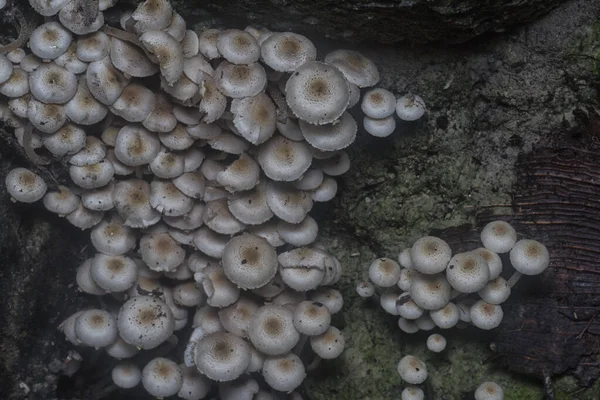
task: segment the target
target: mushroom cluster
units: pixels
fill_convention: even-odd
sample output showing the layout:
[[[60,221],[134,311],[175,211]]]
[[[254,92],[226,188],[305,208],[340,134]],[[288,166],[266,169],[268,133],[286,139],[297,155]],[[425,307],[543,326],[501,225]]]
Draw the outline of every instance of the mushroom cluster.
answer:
[[[368,298],[377,295],[377,288],[383,288],[379,298],[380,305],[388,313],[399,317],[398,326],[405,333],[411,334],[421,331],[430,331],[436,327],[440,329],[461,328],[471,325],[483,330],[490,330],[499,326],[504,316],[501,304],[507,300],[511,293],[511,289],[523,275],[539,275],[549,266],[549,253],[545,245],[535,240],[527,239],[518,240],[516,230],[507,222],[499,220],[488,223],[482,230],[480,236],[482,247],[466,252],[453,254],[449,245],[439,237],[428,236],[420,238],[409,248],[404,249],[398,256],[398,262],[389,258],[379,258],[372,262],[368,270],[368,280],[357,283],[356,290],[360,297]],[[405,382],[412,385],[421,383],[426,379],[427,373],[423,362],[408,355],[399,362],[398,371]],[[428,350],[438,353],[446,348],[446,339],[438,333],[428,336],[427,343]],[[402,398],[411,399],[424,398],[419,388],[410,386]],[[503,277],[503,266],[509,260],[515,272],[507,279]],[[418,375],[419,379],[412,378]]]
[[[395,115],[406,121],[418,120],[426,110],[422,98],[410,94],[397,99],[390,91],[373,87],[380,79],[375,63],[354,50],[335,50],[318,62],[316,46],[303,35],[254,28],[191,30],[167,0],[146,0],[134,10],[120,12],[118,26],[105,23],[104,12],[115,4],[115,0],[29,0],[31,7],[45,18],[43,24],[20,32],[18,42],[0,48],[0,122],[10,129],[37,171],[17,167],[6,176],[5,185],[13,200],[30,204],[41,200],[44,207],[82,230],[88,230],[95,253],[77,268],[76,281],[81,292],[111,298],[104,309],[78,310],[58,327],[73,345],[100,349],[121,362],[111,371],[114,385],[128,389],[141,384],[150,395],[161,398],[177,394],[182,399],[200,399],[217,390],[221,399],[280,399],[278,392],[293,393],[320,359],[336,359],[345,348],[342,332],[330,324],[332,317],[344,304],[340,293],[331,287],[341,278],[342,264],[317,243],[318,224],[309,214],[314,202],[327,202],[337,194],[336,177],[347,172],[351,164],[345,149],[354,141],[359,126],[349,110],[361,101],[361,89],[368,87],[361,104],[366,132],[385,137],[395,130]],[[176,333],[191,325],[192,331],[179,364],[169,352],[179,339]],[[141,351],[162,355],[139,367],[134,358]]]

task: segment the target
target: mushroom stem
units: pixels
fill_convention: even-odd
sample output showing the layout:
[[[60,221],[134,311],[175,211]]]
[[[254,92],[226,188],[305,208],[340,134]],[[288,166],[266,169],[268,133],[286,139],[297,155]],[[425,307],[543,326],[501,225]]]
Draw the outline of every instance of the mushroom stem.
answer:
[[[50,161],[38,155],[35,151],[32,146],[32,142],[33,126],[30,122],[24,127],[23,140],[23,147],[28,158],[32,161],[37,165],[46,165],[50,164]]]
[[[513,286],[518,282],[522,275],[522,273],[515,271],[511,277],[509,279],[507,283],[510,288],[512,289]]]
[[[267,91],[270,97],[276,105],[276,110],[277,118],[278,122],[285,123],[288,118],[288,108],[285,97],[274,82],[270,82],[267,86]]]
[[[297,355],[300,356],[306,344],[308,339],[308,335],[302,334],[298,342],[295,347],[294,347],[292,352]]]

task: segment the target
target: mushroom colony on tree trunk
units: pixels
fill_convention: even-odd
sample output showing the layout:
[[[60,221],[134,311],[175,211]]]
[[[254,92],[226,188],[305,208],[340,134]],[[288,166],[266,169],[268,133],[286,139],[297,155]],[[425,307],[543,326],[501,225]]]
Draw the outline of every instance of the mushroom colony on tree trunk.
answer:
[[[0,122],[15,138],[39,174],[25,168],[14,168],[5,178],[6,189],[14,201],[33,203],[41,200],[45,208],[89,233],[95,254],[77,267],[76,280],[80,292],[107,298],[105,309],[82,309],[64,320],[59,328],[74,346],[92,347],[118,360],[112,371],[113,384],[126,390],[140,384],[151,396],[199,399],[217,391],[221,399],[249,399],[300,398],[294,391],[320,360],[337,358],[344,349],[344,336],[330,321],[343,305],[341,294],[331,287],[341,278],[342,266],[338,259],[317,243],[318,223],[308,214],[315,203],[331,201],[337,191],[336,177],[348,171],[351,162],[344,149],[354,142],[359,125],[349,110],[360,103],[365,131],[381,138],[395,131],[396,117],[413,122],[426,112],[422,98],[411,93],[398,99],[388,90],[373,87],[380,81],[376,64],[354,50],[335,50],[317,62],[317,49],[307,37],[291,32],[274,32],[256,28],[191,30],[167,0],[146,0],[134,10],[119,10],[118,26],[106,24],[103,13],[115,5],[116,0],[29,0],[30,6],[45,19],[38,27],[10,2],[0,2],[0,8],[10,8],[21,31],[15,43],[0,47]],[[167,351],[183,340],[186,348],[181,360]],[[44,166],[55,163],[69,172],[55,177]],[[160,355],[141,365],[135,360],[139,352]],[[191,324],[191,336],[183,337],[179,332]]]

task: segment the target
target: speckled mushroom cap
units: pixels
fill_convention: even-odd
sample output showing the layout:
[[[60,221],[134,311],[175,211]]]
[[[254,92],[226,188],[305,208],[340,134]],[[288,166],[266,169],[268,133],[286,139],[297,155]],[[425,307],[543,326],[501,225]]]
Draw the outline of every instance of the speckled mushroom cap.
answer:
[[[321,335],[313,336],[310,339],[311,348],[313,349],[318,356],[324,359],[333,359],[338,357],[343,351],[345,347],[345,338],[340,330],[333,326],[329,326],[329,328],[323,333]]]
[[[500,305],[493,305],[479,299],[470,309],[469,315],[472,323],[477,327],[484,330],[489,330],[498,327],[503,318],[503,311]]]
[[[322,62],[311,61],[304,64],[293,73],[287,81],[285,89],[287,103],[295,115],[299,118],[313,124],[319,125],[331,123],[340,117],[348,105],[349,101],[349,90],[347,81],[339,70]]]
[[[44,103],[61,104],[65,103],[75,95],[77,88],[77,79],[76,75],[62,67],[52,62],[53,63],[43,64],[30,74],[29,79],[29,85],[31,92],[36,99]]]
[[[318,223],[308,214],[299,224],[293,224],[283,221],[279,221],[277,228],[280,235],[286,242],[295,246],[306,246],[312,243],[316,240],[318,233]]]
[[[142,384],[145,390],[151,395],[160,398],[171,396],[177,393],[181,388],[183,381],[183,375],[181,370],[175,362],[162,357],[157,357],[148,362],[142,371]]]
[[[204,375],[216,381],[230,381],[238,377],[244,373],[250,362],[250,348],[246,341],[239,337],[233,334],[225,332],[217,332],[207,335],[197,342],[194,352],[194,361],[197,368]]]
[[[234,64],[249,64],[258,61],[261,53],[261,48],[252,35],[244,31],[236,29],[227,29],[220,33],[217,40],[217,49],[223,58]]]
[[[523,239],[518,241],[510,251],[510,261],[514,268],[519,272],[525,275],[536,275],[542,273],[549,266],[549,253],[545,245],[535,240],[527,239]]]
[[[302,382],[306,376],[305,368],[300,358],[295,353],[288,353],[290,354],[279,356],[270,356],[265,359],[262,369],[262,374],[267,384],[272,388],[279,391],[288,393],[298,387]]]
[[[175,320],[170,308],[163,300],[154,297],[141,295],[131,298],[121,306],[118,316],[117,323],[119,334],[124,341],[139,348],[146,349],[153,349],[161,344],[170,337],[174,329]]]
[[[447,329],[451,328],[457,324],[459,320],[459,311],[457,306],[454,303],[450,302],[443,307],[437,310],[433,310],[429,313],[431,318],[437,326],[443,329]]]
[[[120,255],[113,256],[97,253],[92,260],[90,271],[92,277],[99,287],[108,292],[123,292],[130,288],[136,280],[138,275],[138,267],[133,259]]]
[[[4,83],[4,82],[8,81],[11,76],[13,71],[13,67],[12,63],[4,54],[0,55],[0,84]]]
[[[272,304],[263,306],[256,312],[249,325],[249,337],[252,343],[258,350],[267,355],[279,355],[284,354],[291,350],[298,342],[300,334],[294,326],[293,321],[293,312],[285,307]]]
[[[157,233],[155,234],[144,234],[140,240],[140,252],[143,260],[153,271],[172,271],[184,261],[185,255],[185,250],[174,241],[168,233]]]
[[[114,185],[112,196],[114,205],[120,216],[124,220],[123,224],[132,228],[147,227],[156,224],[160,219],[160,213],[150,206],[150,186],[146,181],[135,179],[126,180],[120,181]]]
[[[27,169],[18,167],[12,170],[8,173],[5,179],[5,184],[8,192],[12,198],[19,202],[32,203],[42,198],[46,194],[47,186],[44,180],[39,176]]]
[[[260,307],[259,303],[249,297],[241,296],[235,303],[218,311],[219,319],[225,330],[236,335],[244,338],[248,337],[248,327],[251,320],[255,313]]]
[[[478,386],[474,394],[475,400],[504,400],[504,394],[503,390],[500,385],[494,382],[485,382]]]
[[[293,223],[300,223],[312,208],[313,202],[309,193],[299,190],[295,190],[285,186],[270,182],[267,186],[266,193],[267,199],[267,203],[275,215],[286,222]]]
[[[121,362],[116,364],[111,371],[111,376],[114,384],[121,388],[127,389],[132,388],[138,385],[141,380],[141,370],[134,363],[130,362]]]
[[[404,381],[410,384],[420,384],[426,380],[428,374],[426,364],[419,359],[411,355],[407,355],[400,360],[397,367],[398,372]]]
[[[229,279],[240,287],[246,289],[253,289],[258,288],[268,283],[274,276],[277,271],[278,264],[277,257],[274,247],[269,244],[266,240],[258,236],[248,233],[244,233],[229,240],[222,253],[222,263],[224,272]]]
[[[426,106],[424,100],[420,96],[412,94],[408,94],[401,97],[397,100],[396,109],[396,113],[401,120],[408,121],[413,121],[417,120],[423,116],[426,110]]]
[[[481,256],[487,263],[489,268],[490,274],[489,279],[490,281],[497,278],[502,272],[503,268],[502,260],[498,254],[486,248],[481,247],[472,251]]]
[[[488,223],[482,230],[480,236],[484,247],[496,253],[506,253],[510,251],[517,241],[517,234],[515,229],[508,223],[504,221],[499,220]]]
[[[416,386],[408,386],[403,389],[401,396],[401,400],[424,400],[424,393],[422,389]]]
[[[115,38],[111,38],[110,47],[110,58],[113,64],[117,69],[126,74],[133,77],[144,77],[151,76],[159,71],[159,67],[148,58],[141,48],[131,43]]]
[[[486,302],[492,304],[500,304],[507,300],[511,293],[511,288],[507,281],[502,277],[498,277],[488,282],[484,288],[478,291],[479,296]]]
[[[98,348],[107,346],[113,343],[117,337],[117,327],[113,317],[108,311],[96,309],[84,311],[78,315],[75,321],[74,330],[76,336],[79,342],[84,345]]]
[[[239,134],[251,143],[255,145],[259,145],[269,139],[274,133],[276,129],[277,118],[275,106],[270,98],[264,93],[260,93],[254,96],[238,99],[234,99],[231,104],[231,111],[234,117],[233,122]]]
[[[270,178],[276,181],[293,181],[299,179],[308,169],[312,161],[312,154],[308,146],[303,142],[298,142],[290,140],[280,135],[276,135],[258,149],[258,160],[264,173]]]
[[[487,283],[489,279],[489,268],[486,261],[479,254],[472,252],[454,254],[448,263],[446,271],[446,277],[451,286],[456,290],[463,293],[473,293],[482,289]]]
[[[232,64],[226,61],[222,61],[216,69],[214,76],[216,85],[219,91],[229,97],[238,98],[255,96],[264,90],[267,82],[266,73],[263,67],[258,63],[254,63],[246,65],[238,65]]]
[[[442,351],[446,348],[447,342],[445,338],[442,335],[438,334],[431,334],[427,339],[427,345],[428,349],[434,352],[438,353]]]
[[[251,190],[236,193],[228,199],[228,207],[232,215],[238,220],[245,224],[258,225],[264,223],[273,217],[273,213],[266,202],[266,188],[264,183],[260,183]]]
[[[290,72],[294,71],[306,62],[315,60],[317,53],[316,49],[312,42],[304,36],[290,32],[280,32],[271,34],[261,45],[261,54],[263,62],[275,71]]]
[[[382,88],[377,88],[367,91],[364,95],[361,105],[361,109],[365,114],[368,117],[375,119],[380,119],[389,117],[394,113],[396,106],[396,97],[389,91]]]
[[[306,141],[312,146],[319,150],[326,151],[334,151],[344,149],[354,142],[357,131],[357,126],[356,122],[350,113],[344,112],[339,119],[334,122],[329,124],[315,125],[302,120],[299,121],[299,126]]]
[[[293,318],[294,325],[299,332],[306,335],[313,336],[323,334],[329,328],[331,320],[331,314],[328,308],[321,303],[307,300],[299,303],[294,311]]]
[[[326,55],[324,61],[326,63],[334,66],[342,72],[347,81],[356,85],[361,88],[373,86],[379,81],[380,75],[376,65],[368,58],[356,51],[342,49],[336,50]]]
[[[399,265],[391,259],[383,257],[377,259],[372,262],[369,268],[369,279],[376,285],[382,287],[390,287],[396,285],[400,278],[401,270]]]
[[[414,274],[410,289],[410,296],[417,305],[426,310],[434,310],[442,308],[450,301],[451,293],[451,287],[446,278],[443,274],[430,275],[422,274]]]
[[[417,240],[413,245],[411,249],[411,259],[413,268],[419,272],[426,274],[435,274],[445,270],[452,255],[452,251],[446,242],[439,238],[432,236],[427,236]]]
[[[165,79],[169,86],[173,86],[183,75],[183,50],[180,43],[167,32],[159,31],[147,31],[139,37],[139,41],[143,44],[146,49],[156,57],[160,68],[161,76]]]

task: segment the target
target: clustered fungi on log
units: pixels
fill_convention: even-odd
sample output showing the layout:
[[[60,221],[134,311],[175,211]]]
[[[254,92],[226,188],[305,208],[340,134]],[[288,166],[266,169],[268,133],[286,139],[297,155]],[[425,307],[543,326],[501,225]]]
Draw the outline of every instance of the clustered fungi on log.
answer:
[[[282,391],[297,399],[296,389],[319,360],[336,358],[344,350],[344,336],[330,321],[344,304],[340,292],[330,287],[340,279],[343,266],[317,242],[318,224],[308,214],[315,202],[327,202],[337,194],[336,177],[348,171],[350,160],[343,150],[354,141],[358,125],[348,110],[361,102],[364,130],[384,138],[395,130],[395,116],[413,122],[426,112],[422,98],[411,93],[398,98],[383,88],[367,90],[361,100],[361,89],[372,87],[380,80],[376,65],[356,51],[337,50],[316,61],[316,48],[306,37],[289,32],[271,32],[254,28],[197,31],[190,30],[168,1],[150,0],[121,15],[120,28],[105,24],[103,12],[114,5],[112,1],[29,0],[32,7],[47,20],[40,26],[20,30],[19,39],[0,53],[0,119],[10,129],[29,160],[45,173],[37,174],[26,168],[14,168],[4,179],[12,200],[29,203],[42,200],[44,207],[81,229],[90,229],[91,242],[97,253],[78,266],[76,278],[79,289],[90,295],[111,297],[119,306],[77,311],[59,326],[72,345],[100,349],[116,359],[128,359],[113,367],[112,382],[125,390],[140,384],[155,397],[205,398],[216,385],[221,399],[274,398]],[[181,365],[168,352],[179,340],[175,334],[190,324],[193,329]],[[141,368],[132,358],[142,351],[168,354],[154,357]],[[49,168],[56,163],[68,169],[68,177],[55,177]],[[22,38],[28,37],[28,52]]]
[[[380,305],[387,313],[399,316],[398,325],[403,332],[412,334],[422,330],[464,328],[470,324],[482,330],[490,330],[499,327],[504,315],[501,304],[509,298],[512,288],[523,275],[537,275],[546,270],[551,259],[546,246],[536,240],[526,239],[517,240],[517,232],[508,222],[497,220],[489,223],[481,230],[480,239],[483,246],[471,251],[453,254],[449,244],[439,237],[429,236],[418,239],[411,248],[404,249],[398,257],[398,262],[388,258],[379,258],[372,262],[368,271],[369,280],[358,283],[356,290],[361,297],[369,298],[376,294],[376,287],[385,288],[379,296]],[[398,372],[408,385],[421,385],[427,378],[426,363],[408,354],[398,363]],[[486,390],[476,390],[476,399],[503,399],[503,390],[496,384],[486,383]],[[427,338],[427,347],[434,352],[444,351],[446,340],[438,333]],[[508,280],[500,276],[503,271],[503,263],[500,254],[508,254],[514,272]],[[406,399],[423,399],[424,393],[419,387],[408,386],[403,394]],[[469,297],[475,293],[479,298]]]

